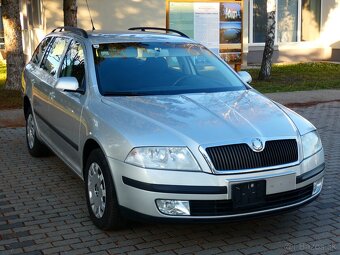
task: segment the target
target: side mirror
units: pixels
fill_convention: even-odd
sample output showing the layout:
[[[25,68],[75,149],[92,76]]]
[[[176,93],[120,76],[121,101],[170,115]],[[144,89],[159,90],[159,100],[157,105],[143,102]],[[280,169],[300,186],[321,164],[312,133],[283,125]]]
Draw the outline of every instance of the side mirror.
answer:
[[[84,90],[80,89],[79,88],[79,84],[76,78],[74,77],[60,77],[57,81],[55,88],[62,91],[70,92],[74,92],[82,94],[84,94]]]
[[[242,81],[246,83],[250,83],[252,82],[252,78],[250,74],[248,72],[244,71],[239,71],[238,74]]]

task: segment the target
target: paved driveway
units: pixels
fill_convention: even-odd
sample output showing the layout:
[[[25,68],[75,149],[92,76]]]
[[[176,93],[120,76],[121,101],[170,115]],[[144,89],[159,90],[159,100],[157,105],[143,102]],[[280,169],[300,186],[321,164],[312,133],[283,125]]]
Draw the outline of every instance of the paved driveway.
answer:
[[[334,102],[296,110],[309,119],[319,128],[326,152],[327,170],[323,192],[316,201],[296,211],[282,215],[235,223],[190,225],[172,224],[148,224],[136,223],[124,231],[110,232],[102,232],[92,225],[87,213],[82,182],[55,156],[42,159],[32,159],[26,151],[23,128],[0,129],[0,254],[50,254],[54,253],[77,254],[117,254],[121,253],[138,254],[219,254],[286,254],[290,253],[303,254],[340,254],[340,187],[339,183],[340,149],[340,103]]]

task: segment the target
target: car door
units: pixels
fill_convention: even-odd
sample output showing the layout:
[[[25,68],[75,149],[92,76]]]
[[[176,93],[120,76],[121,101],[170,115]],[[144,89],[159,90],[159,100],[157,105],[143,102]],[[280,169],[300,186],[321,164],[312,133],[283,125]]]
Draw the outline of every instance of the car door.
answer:
[[[32,89],[32,98],[31,102],[33,111],[35,116],[36,124],[40,135],[47,136],[48,134],[48,126],[42,120],[48,116],[49,100],[48,101],[50,91],[49,90],[50,88],[45,85],[41,81],[41,76],[44,75],[44,71],[40,68],[40,64],[49,46],[52,42],[54,38],[52,37],[47,37],[41,42],[35,51],[30,62],[28,64],[25,69],[26,82],[31,84],[29,85]]]
[[[37,71],[35,85],[33,91],[33,101],[35,118],[36,118],[42,128],[43,132],[40,132],[40,134],[49,145],[51,141],[51,135],[55,130],[52,123],[53,116],[51,116],[50,111],[51,102],[54,94],[54,86],[56,82],[58,70],[60,66],[61,61],[69,43],[70,39],[63,37],[55,37],[48,47],[43,59],[41,62],[40,67]]]
[[[53,126],[59,133],[51,136],[54,144],[63,154],[66,160],[71,164],[73,168],[81,171],[80,166],[79,139],[79,131],[81,120],[82,109],[85,99],[85,63],[83,46],[74,39],[70,43],[67,51],[61,65],[59,77],[74,77],[77,79],[81,93],[73,92],[68,92],[55,89],[50,108],[50,114],[54,117],[50,120]]]

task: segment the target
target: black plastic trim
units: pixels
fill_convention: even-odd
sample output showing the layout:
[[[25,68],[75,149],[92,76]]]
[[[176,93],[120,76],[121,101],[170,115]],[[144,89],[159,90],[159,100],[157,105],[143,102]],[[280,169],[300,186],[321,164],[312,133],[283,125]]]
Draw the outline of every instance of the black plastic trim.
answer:
[[[163,31],[176,33],[178,34],[182,37],[189,38],[189,36],[188,36],[184,33],[180,31],[173,29],[164,28],[154,27],[132,27],[127,30],[139,30],[145,32],[146,30],[150,30]]]
[[[123,176],[122,179],[124,184],[136,188],[143,190],[162,193],[166,193],[187,194],[227,194],[227,187],[225,186],[194,186],[178,185],[174,185],[154,184],[146,183],[134,180]]]
[[[309,179],[310,179],[319,174],[323,171],[324,171],[325,167],[325,163],[322,164],[312,170],[305,173],[301,175],[296,177],[296,183],[298,184],[307,181]]]
[[[69,89],[64,90],[65,92],[76,93],[83,95],[85,94],[85,89],[81,88],[79,88],[75,90],[67,90]]]
[[[88,38],[88,35],[86,31],[80,28],[68,26],[60,26],[62,27],[58,27],[52,30],[52,34],[53,32],[57,32],[57,30],[59,30],[58,32],[67,31],[72,32],[79,35],[83,36],[84,38]]]
[[[266,141],[262,151],[256,152],[246,143],[223,145],[209,147],[205,148],[207,154],[216,171],[225,172],[223,171],[233,172],[249,170],[263,168],[267,168],[291,164],[298,161],[298,148],[296,139],[280,139],[278,140],[270,140]]]
[[[277,208],[289,206],[303,201],[311,197],[312,197],[313,187],[312,183],[304,187],[297,189],[283,192],[266,195],[263,201],[257,205],[253,205],[249,204],[244,207],[236,208],[233,200],[190,200],[190,212],[191,216],[195,216],[199,217],[204,216],[223,216],[239,214],[246,213],[251,213],[255,212],[260,211],[272,210]]]
[[[58,135],[73,148],[78,151],[79,148],[77,144],[76,144],[72,141],[60,131],[56,128],[48,121],[43,117],[35,110],[34,111],[35,115],[36,115],[51,129]]]
[[[120,208],[121,215],[126,218],[130,219],[134,221],[149,222],[172,223],[203,223],[226,222],[230,222],[244,220],[260,218],[266,216],[272,215],[276,215],[289,212],[306,205],[315,200],[319,196],[317,195],[301,203],[296,205],[292,205],[291,207],[287,208],[280,208],[276,210],[271,211],[257,212],[253,212],[253,214],[245,215],[238,215],[236,214],[232,216],[214,218],[216,217],[202,218],[198,218],[197,216],[193,216],[186,218],[182,218],[178,216],[170,217],[156,217],[143,214],[122,206]]]

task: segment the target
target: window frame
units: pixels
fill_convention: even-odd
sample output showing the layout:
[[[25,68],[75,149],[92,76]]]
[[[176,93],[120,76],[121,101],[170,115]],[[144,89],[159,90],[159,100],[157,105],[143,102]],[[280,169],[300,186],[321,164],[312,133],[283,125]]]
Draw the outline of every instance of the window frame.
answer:
[[[32,64],[36,65],[37,67],[41,68],[41,63],[45,57],[46,53],[49,49],[51,45],[52,41],[53,42],[55,38],[54,36],[47,36],[42,40],[41,41],[36,48],[33,53],[29,62]],[[43,41],[49,39],[47,38],[51,38],[51,39],[46,47],[46,49],[41,58],[39,62],[38,63],[34,63],[33,61],[33,57],[35,53],[38,48],[42,43]]]
[[[84,74],[83,83],[81,84],[79,84],[79,88],[81,88],[85,91],[86,91],[87,79],[88,81],[87,74],[87,70],[86,51],[86,47],[84,43],[76,38],[66,37],[70,39],[62,58],[61,63],[59,66],[57,74],[57,79],[61,77],[60,75],[61,75],[62,66],[64,62],[68,52],[71,46],[72,42],[79,43],[81,46],[83,50],[84,58]]]
[[[61,64],[63,61],[66,53],[68,49],[69,45],[73,38],[65,36],[52,36],[54,37],[49,44],[48,47],[45,52],[43,57],[40,62],[39,67],[40,68],[50,76],[55,78],[56,79],[60,78],[59,77],[60,70],[61,66]],[[66,45],[65,48],[64,52],[62,53],[60,63],[57,70],[56,69],[56,73],[53,75],[42,67],[43,60],[44,62],[48,55],[48,54],[50,51],[51,47],[57,38],[64,38],[69,40]]]
[[[275,37],[274,46],[291,46],[299,44],[310,44],[311,41],[302,41],[301,39],[302,33],[301,35],[302,29],[302,0],[298,0],[298,12],[297,23],[298,21],[297,28],[297,41],[293,42],[279,42],[278,39],[278,1],[280,1],[281,0],[276,0],[276,10],[275,17],[276,21],[275,26]],[[264,46],[266,42],[253,42],[253,29],[254,21],[253,17],[254,13],[253,10],[254,4],[254,0],[250,0],[249,3],[249,26],[248,31],[249,41],[248,45],[251,46]],[[322,29],[322,17],[323,9],[322,0],[320,3],[320,32]]]

